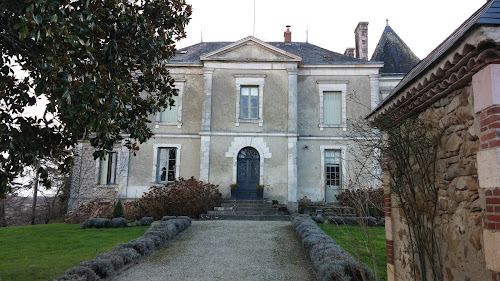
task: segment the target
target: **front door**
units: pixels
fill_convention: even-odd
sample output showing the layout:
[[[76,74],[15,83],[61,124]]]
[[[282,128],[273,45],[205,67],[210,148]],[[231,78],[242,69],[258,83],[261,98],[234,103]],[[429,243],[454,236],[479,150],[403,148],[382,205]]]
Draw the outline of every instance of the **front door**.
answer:
[[[259,185],[260,173],[260,156],[257,150],[251,147],[245,147],[238,153],[237,162],[237,186],[236,199],[249,200],[262,199],[262,193],[258,194],[257,185]]]
[[[341,150],[325,150],[325,202],[337,202],[336,194],[338,196],[341,192],[341,160],[340,162],[341,156]]]

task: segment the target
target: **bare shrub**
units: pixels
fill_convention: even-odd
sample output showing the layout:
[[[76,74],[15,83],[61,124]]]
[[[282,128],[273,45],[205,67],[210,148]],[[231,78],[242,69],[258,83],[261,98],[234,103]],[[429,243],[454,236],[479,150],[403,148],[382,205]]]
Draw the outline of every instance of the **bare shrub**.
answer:
[[[168,192],[168,196],[167,200],[168,206],[168,214],[171,215],[182,216],[180,215],[188,216],[192,218],[198,218],[200,214],[205,213],[207,210],[212,209],[220,203],[222,196],[218,189],[218,185],[215,185],[194,179],[192,176],[190,179],[186,180],[181,178],[177,181],[167,184]]]
[[[373,189],[369,188],[370,189],[360,189],[352,190],[346,189],[340,194],[336,196],[339,204],[346,207],[350,207],[355,211],[357,216],[365,216],[384,217],[384,196],[382,188]]]
[[[105,259],[96,258],[91,260],[80,262],[80,266],[84,267],[88,267],[92,269],[100,278],[105,278],[114,274],[114,269],[113,265],[110,260],[106,259]]]
[[[106,202],[99,199],[97,199],[85,204],[83,203],[69,213],[65,221],[67,223],[80,223],[84,221],[89,218],[109,218],[112,216],[113,206],[110,202]]]

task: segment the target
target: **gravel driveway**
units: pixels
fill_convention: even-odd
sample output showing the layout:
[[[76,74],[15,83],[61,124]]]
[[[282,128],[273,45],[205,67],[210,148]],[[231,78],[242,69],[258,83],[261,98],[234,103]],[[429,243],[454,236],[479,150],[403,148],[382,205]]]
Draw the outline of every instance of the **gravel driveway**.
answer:
[[[172,241],[168,243],[166,247],[156,252],[137,265],[130,268],[118,275],[113,280],[229,280],[318,280],[302,246],[292,227],[290,222],[233,221],[193,221],[193,225]]]

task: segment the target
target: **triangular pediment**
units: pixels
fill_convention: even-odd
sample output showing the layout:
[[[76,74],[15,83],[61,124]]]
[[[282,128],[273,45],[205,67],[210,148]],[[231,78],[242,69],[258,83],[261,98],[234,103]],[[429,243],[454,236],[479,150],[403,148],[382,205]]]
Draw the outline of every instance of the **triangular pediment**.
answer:
[[[250,36],[241,40],[204,55],[200,57],[200,60],[205,61],[269,61],[292,62],[300,62],[302,58],[266,43],[254,37]]]

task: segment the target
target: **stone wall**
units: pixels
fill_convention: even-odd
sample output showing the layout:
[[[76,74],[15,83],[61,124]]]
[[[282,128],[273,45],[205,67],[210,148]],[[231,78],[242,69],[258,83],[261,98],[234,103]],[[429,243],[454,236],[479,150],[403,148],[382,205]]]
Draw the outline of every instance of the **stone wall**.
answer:
[[[480,125],[473,106],[472,88],[467,86],[450,94],[434,103],[419,115],[419,120],[439,120],[439,127],[444,130],[437,153],[436,166],[436,185],[438,189],[438,208],[435,231],[437,239],[436,245],[440,248],[445,280],[487,280],[491,278],[491,273],[486,269],[483,249],[482,236],[485,219],[483,215],[484,201],[480,200],[477,165],[477,154],[480,144],[479,136],[480,132]],[[387,245],[389,270],[396,268],[395,277],[399,280],[414,280],[413,271],[417,266],[412,257],[408,238],[410,234],[404,218],[403,210],[397,207],[397,198],[386,196],[386,217],[391,217],[391,221],[387,226]]]
[[[112,202],[117,198],[118,190],[118,185],[97,185],[98,180],[97,179],[98,175],[97,170],[96,161],[93,156],[94,149],[87,143],[80,143],[76,150],[76,155],[74,159],[74,164],[72,168],[72,176],[70,194],[70,198],[68,204],[68,212],[79,205],[81,203],[87,203],[95,199],[100,199]]]

